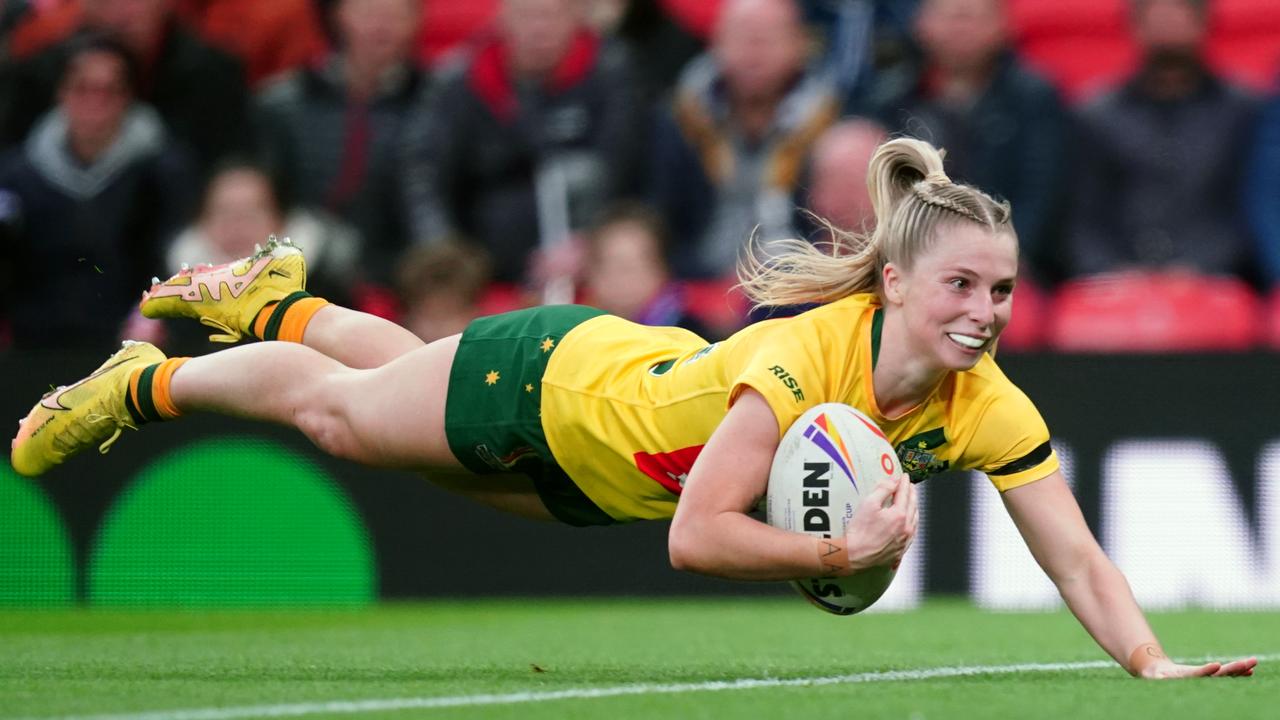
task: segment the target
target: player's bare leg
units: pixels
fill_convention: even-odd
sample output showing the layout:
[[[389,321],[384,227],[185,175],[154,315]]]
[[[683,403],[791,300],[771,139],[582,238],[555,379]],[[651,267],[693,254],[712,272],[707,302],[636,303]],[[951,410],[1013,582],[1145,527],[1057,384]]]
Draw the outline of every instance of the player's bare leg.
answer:
[[[317,311],[308,324],[302,339],[303,344],[352,368],[363,369],[379,367],[403,355],[423,347],[425,343],[410,331],[388,320],[366,313],[331,304]]]
[[[446,391],[458,335],[421,346],[373,369],[354,369],[305,345],[265,343],[246,346],[190,360],[173,376],[172,393],[175,405],[184,412],[202,410],[275,422],[296,427],[326,453],[372,466],[415,470],[449,490],[503,510],[538,519],[552,519],[527,477],[513,475],[475,476],[462,467],[449,448],[444,428]]]
[[[420,347],[374,369],[354,369],[307,346],[293,343],[267,342],[236,347],[200,357],[167,359],[161,351],[145,343],[128,343],[88,378],[47,394],[23,421],[13,443],[12,466],[24,475],[40,475],[83,449],[110,446],[124,429],[135,429],[146,422],[202,411],[273,422],[297,428],[326,453],[372,466],[415,470],[451,490],[500,509],[539,519],[551,519],[529,479],[515,475],[471,475],[450,451],[445,431],[445,408],[448,380],[459,336],[454,336]]]

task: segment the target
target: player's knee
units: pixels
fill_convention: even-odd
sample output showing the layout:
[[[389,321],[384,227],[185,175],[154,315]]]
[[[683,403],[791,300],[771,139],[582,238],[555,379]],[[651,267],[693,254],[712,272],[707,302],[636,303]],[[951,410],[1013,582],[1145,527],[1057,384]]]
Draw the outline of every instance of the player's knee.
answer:
[[[318,391],[312,393],[311,397],[297,404],[294,419],[296,427],[324,452],[338,458],[360,462],[367,462],[367,452],[352,429],[348,407],[339,393]]]

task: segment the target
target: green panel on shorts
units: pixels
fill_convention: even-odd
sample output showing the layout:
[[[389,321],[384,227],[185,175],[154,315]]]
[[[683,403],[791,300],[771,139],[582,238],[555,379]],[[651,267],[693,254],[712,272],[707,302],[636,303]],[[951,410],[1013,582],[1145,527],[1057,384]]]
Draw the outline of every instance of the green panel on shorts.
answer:
[[[546,507],[559,519],[573,525],[611,524],[615,521],[596,506],[572,483],[552,455],[542,428],[540,412],[541,381],[549,360],[565,334],[582,322],[605,313],[599,310],[574,304],[539,307],[480,318],[472,322],[463,333],[451,369],[446,406],[446,435],[452,452],[466,468],[478,474],[517,472],[531,476]]]

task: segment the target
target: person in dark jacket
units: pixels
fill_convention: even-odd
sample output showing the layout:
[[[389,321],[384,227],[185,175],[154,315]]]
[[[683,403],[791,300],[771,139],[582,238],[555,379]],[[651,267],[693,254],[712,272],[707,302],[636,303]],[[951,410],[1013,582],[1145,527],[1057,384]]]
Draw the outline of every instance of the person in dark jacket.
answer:
[[[318,67],[297,71],[267,86],[255,100],[254,120],[260,158],[285,184],[288,193],[300,204],[324,209],[359,230],[364,249],[358,268],[359,279],[390,287],[395,274],[393,265],[410,241],[402,168],[408,125],[420,122],[429,84],[428,78],[411,60],[412,43],[420,15],[420,0],[340,0],[331,11],[339,37],[338,48]]]
[[[922,138],[944,149],[948,172],[955,178],[986,188],[1011,202],[1023,261],[1036,275],[1056,275],[1057,228],[1062,218],[1067,177],[1066,146],[1069,119],[1054,87],[1018,60],[1010,48],[1005,7],[1001,0],[923,0],[915,19],[915,33],[922,55],[919,63],[909,63],[882,73],[864,109],[896,133]]]
[[[413,182],[410,186],[415,238],[471,237],[493,257],[495,281],[514,282],[523,280],[533,252],[544,244],[553,245],[585,226],[605,203],[635,187],[644,123],[625,50],[616,43],[603,41],[582,24],[576,0],[503,0],[497,32],[479,40],[465,60],[445,72],[412,161]]]
[[[1068,246],[1071,274],[1084,275],[1130,270],[1187,269],[1210,274],[1251,274],[1252,249],[1241,205],[1242,179],[1256,119],[1257,100],[1216,75],[1204,63],[1203,49],[1206,27],[1206,5],[1200,0],[1135,0],[1130,4],[1134,33],[1144,53],[1141,68],[1124,85],[1092,102],[1080,111],[1074,153],[1077,164]]]
[[[83,0],[80,28],[110,34],[122,41],[137,59],[139,70],[136,96],[157,110],[175,140],[186,145],[202,172],[207,172],[219,158],[246,148],[248,93],[241,64],[233,57],[206,44],[177,21],[169,0]],[[4,65],[0,73],[0,145],[19,144],[39,117],[52,106],[71,41],[60,42],[24,60]]]
[[[809,67],[800,9],[793,0],[729,0],[718,21],[710,50],[687,67],[674,93],[671,109],[656,120],[649,195],[671,225],[673,269],[681,277],[713,278],[731,276],[749,237],[764,242],[796,236],[795,204],[811,143],[840,115],[841,95],[830,77]]]
[[[133,100],[134,78],[132,56],[124,46],[106,35],[77,35],[66,47],[66,67],[59,85],[57,107],[38,121],[23,145],[0,158],[0,264],[7,276],[0,279],[0,315],[8,319],[14,348],[87,346],[115,340],[123,321],[138,303],[137,285],[158,267],[164,246],[190,209],[192,178],[185,156],[169,142],[163,122],[153,109]]]

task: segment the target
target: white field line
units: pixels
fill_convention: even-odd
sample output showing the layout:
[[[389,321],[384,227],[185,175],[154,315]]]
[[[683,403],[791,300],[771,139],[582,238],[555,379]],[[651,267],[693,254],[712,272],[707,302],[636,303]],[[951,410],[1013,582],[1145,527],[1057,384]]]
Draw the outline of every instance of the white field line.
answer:
[[[180,709],[132,713],[12,718],[8,720],[238,720],[252,718],[295,717],[320,714],[353,714],[407,710],[518,704],[640,695],[673,694],[905,681],[915,681],[956,677],[1054,672],[1076,670],[1112,668],[1120,672],[1113,661],[1093,661],[940,667],[918,670],[880,671],[834,676],[804,678],[749,678],[691,683],[633,684],[605,687],[492,694],[352,700],[214,708]],[[1280,653],[1255,656],[1261,661],[1280,659]]]

